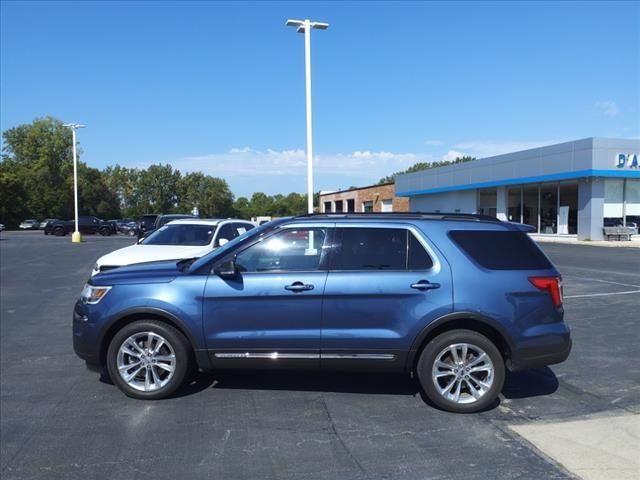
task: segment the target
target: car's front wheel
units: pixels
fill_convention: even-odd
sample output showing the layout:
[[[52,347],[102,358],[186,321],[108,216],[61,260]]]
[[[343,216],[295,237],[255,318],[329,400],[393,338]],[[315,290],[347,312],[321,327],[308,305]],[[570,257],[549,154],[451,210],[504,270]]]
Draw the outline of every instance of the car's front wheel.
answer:
[[[191,355],[189,343],[177,329],[162,322],[151,320],[144,320],[130,323],[117,332],[110,343],[107,355],[107,367],[112,381],[128,396],[139,399],[159,399],[167,397],[174,393],[184,382],[190,369]]]
[[[445,410],[458,413],[470,413],[483,410],[496,401],[504,383],[505,367],[503,357],[493,342],[483,335],[475,331],[459,329],[446,332],[434,338],[426,345],[421,354],[417,366],[417,374],[422,387],[428,398],[436,405]]]

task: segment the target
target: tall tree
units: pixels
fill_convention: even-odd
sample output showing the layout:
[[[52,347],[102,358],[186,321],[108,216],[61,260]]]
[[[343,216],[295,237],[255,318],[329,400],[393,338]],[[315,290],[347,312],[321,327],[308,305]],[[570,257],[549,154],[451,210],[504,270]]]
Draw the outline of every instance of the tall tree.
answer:
[[[222,179],[206,175],[201,172],[195,172],[184,175],[179,179],[177,188],[179,203],[179,210],[186,212],[190,212],[194,207],[198,208],[201,217],[223,217],[228,216],[232,213],[233,196],[226,181]]]
[[[3,211],[16,211],[15,215],[10,212],[8,223],[13,224],[18,220],[17,208],[27,211],[29,216],[41,218],[46,217],[67,217],[73,212],[73,189],[61,188],[65,184],[72,173],[72,134],[60,121],[50,117],[35,119],[31,124],[21,125],[3,132],[4,146],[2,150],[3,171],[12,173],[25,195],[19,208],[15,204],[15,199],[3,194],[1,199]]]
[[[475,160],[475,157],[467,156],[457,157],[453,160],[446,160],[430,162],[419,162],[402,171],[396,172],[391,175],[382,178],[378,183],[380,184],[391,183],[395,182],[396,176],[403,174],[411,173],[454,164],[462,163]]]
[[[143,206],[148,212],[167,213],[175,212],[178,205],[178,183],[181,177],[181,173],[170,165],[155,164],[140,172],[140,176],[137,183],[139,195],[139,206]]]

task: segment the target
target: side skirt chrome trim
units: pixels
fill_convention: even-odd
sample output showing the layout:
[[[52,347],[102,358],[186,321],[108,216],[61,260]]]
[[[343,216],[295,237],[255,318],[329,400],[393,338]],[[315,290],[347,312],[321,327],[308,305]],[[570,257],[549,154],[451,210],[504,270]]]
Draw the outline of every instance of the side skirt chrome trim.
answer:
[[[265,352],[220,352],[214,354],[214,358],[237,359],[271,359],[275,360],[280,359],[334,359],[347,360],[351,359],[358,360],[394,360],[397,356],[393,354],[352,354],[346,353],[342,354],[329,354],[295,353]]]
[[[273,360],[282,359],[320,359],[320,354],[290,353],[268,352],[226,352],[224,353],[215,353],[214,357],[218,358],[245,359],[275,359]]]
[[[393,354],[322,354],[321,357],[323,359],[353,359],[376,360],[394,360],[396,356]]]

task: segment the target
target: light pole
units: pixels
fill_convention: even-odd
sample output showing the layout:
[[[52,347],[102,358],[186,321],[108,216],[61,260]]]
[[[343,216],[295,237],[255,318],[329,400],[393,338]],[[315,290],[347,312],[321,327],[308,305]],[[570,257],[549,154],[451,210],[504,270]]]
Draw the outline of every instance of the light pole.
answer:
[[[304,33],[305,39],[305,67],[306,89],[306,125],[307,147],[307,179],[308,201],[308,213],[313,213],[314,206],[313,203],[313,153],[312,130],[311,84],[311,58],[310,33],[313,28],[322,30],[326,30],[330,24],[319,22],[313,22],[308,19],[300,20],[288,19],[285,25],[296,27],[298,33]]]
[[[73,147],[73,155],[74,177],[74,200],[75,222],[75,230],[72,236],[72,243],[81,243],[81,235],[78,228],[78,190],[77,167],[77,158],[76,135],[76,130],[80,128],[84,128],[84,125],[76,124],[70,123],[72,124],[66,124],[63,126],[72,129]]]

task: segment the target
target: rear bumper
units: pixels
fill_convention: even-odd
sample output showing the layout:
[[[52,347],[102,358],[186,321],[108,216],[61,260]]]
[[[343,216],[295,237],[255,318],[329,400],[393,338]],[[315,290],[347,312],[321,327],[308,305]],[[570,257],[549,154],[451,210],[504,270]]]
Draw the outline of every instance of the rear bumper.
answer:
[[[541,331],[534,329],[533,335],[528,335],[522,338],[517,347],[512,350],[510,359],[507,364],[510,369],[516,371],[531,368],[535,368],[560,363],[566,360],[571,352],[572,344],[570,332],[567,326],[563,323],[559,323],[547,326]]]

